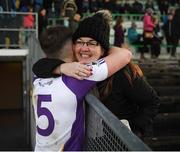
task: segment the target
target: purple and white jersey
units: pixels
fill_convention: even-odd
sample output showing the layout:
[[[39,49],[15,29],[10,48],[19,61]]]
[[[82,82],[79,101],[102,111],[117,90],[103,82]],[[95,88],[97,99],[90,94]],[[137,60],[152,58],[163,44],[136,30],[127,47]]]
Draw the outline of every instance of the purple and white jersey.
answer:
[[[96,62],[91,64],[93,71],[93,75],[84,80],[78,80],[64,75],[60,77],[56,78],[49,78],[45,79],[39,78],[35,79],[33,83],[34,87],[33,92],[33,103],[35,112],[36,124],[37,129],[36,130],[36,144],[35,151],[58,151],[62,150],[71,151],[75,151],[82,150],[84,139],[84,117],[83,100],[85,96],[94,85],[99,81],[101,81],[107,78],[108,74],[107,64],[105,63],[104,59],[100,59],[100,60]]]

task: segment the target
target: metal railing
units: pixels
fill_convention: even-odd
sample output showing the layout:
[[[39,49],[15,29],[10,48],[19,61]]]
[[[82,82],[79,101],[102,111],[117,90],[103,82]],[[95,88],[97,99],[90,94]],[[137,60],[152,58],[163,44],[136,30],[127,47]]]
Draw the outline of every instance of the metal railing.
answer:
[[[115,116],[94,96],[92,94],[88,94],[86,97],[87,106],[86,107],[86,129],[85,146],[85,150],[92,151],[150,151],[151,149],[145,144],[135,135]]]
[[[30,14],[28,11],[28,13],[22,12],[0,12],[0,48],[28,48],[27,43],[28,45],[28,39],[30,35],[30,33],[35,33],[36,37],[38,37],[38,17],[37,13],[31,13],[34,18],[34,26],[31,28],[24,27],[23,23],[24,19],[24,17]]]

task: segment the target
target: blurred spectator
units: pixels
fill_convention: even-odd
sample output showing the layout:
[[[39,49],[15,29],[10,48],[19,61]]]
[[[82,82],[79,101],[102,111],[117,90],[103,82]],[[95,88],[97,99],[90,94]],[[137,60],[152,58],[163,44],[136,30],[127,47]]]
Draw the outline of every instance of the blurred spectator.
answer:
[[[122,2],[118,0],[115,0],[114,7],[113,11],[111,12],[116,13],[124,13],[124,7],[122,6]]]
[[[57,17],[57,18],[61,16],[61,14],[60,14],[62,10],[61,9],[64,2],[64,1],[68,1],[66,0],[54,0],[52,4],[52,13],[54,11],[55,13],[55,17]],[[54,10],[53,9],[54,6]]]
[[[128,40],[130,44],[135,45],[136,45],[137,48],[138,46],[138,52],[140,52],[141,53],[143,48],[140,46],[143,45],[143,41],[141,40],[142,36],[142,35],[137,32],[137,26],[135,22],[133,20],[131,23],[131,27],[128,29],[128,33],[127,37],[128,35]]]
[[[103,9],[103,4],[104,0],[98,0],[98,5],[100,10]]]
[[[33,28],[34,26],[35,19],[32,13],[33,13],[33,9],[32,6],[29,6],[29,10],[28,14],[24,16],[23,21],[23,27],[26,28]]]
[[[75,0],[75,1],[77,8],[77,13],[81,15],[79,16],[83,16],[82,11],[82,1],[84,0]]]
[[[57,11],[57,7],[55,10],[55,4],[53,0],[51,4],[49,4],[49,8],[47,9],[45,10],[47,10],[47,14],[48,18],[55,18],[60,17],[60,12]]]
[[[169,6],[169,4],[168,0],[158,0],[158,3],[159,9],[162,15],[167,14]]]
[[[43,5],[43,0],[34,0],[33,7],[34,5],[34,10],[35,12],[39,12],[40,9]]]
[[[168,16],[167,22],[164,23],[163,28],[164,33],[166,41],[168,46],[167,47],[167,53],[168,53],[172,52],[173,38],[173,30],[172,23],[174,14],[171,12],[170,13],[169,11]]]
[[[173,20],[173,41],[174,39],[173,45],[173,49],[171,55],[173,57],[177,56],[176,55],[176,48],[179,42],[180,39],[180,0],[178,5],[179,7],[176,9],[175,14]]]
[[[163,38],[160,30],[159,20],[157,16],[153,16],[152,19],[155,25],[154,30],[152,43],[151,58],[156,59],[154,58],[158,58],[159,54],[160,56],[161,48],[161,43]]]
[[[48,12],[48,9],[50,9],[54,0],[43,0],[43,6]]]
[[[114,46],[121,47],[124,42],[124,36],[125,30],[122,25],[123,21],[123,17],[121,16],[120,16],[116,19],[116,23],[114,27],[115,34],[114,35]]]
[[[29,8],[27,8],[31,5],[30,1],[26,0],[21,0],[20,3],[20,11],[23,12],[28,12],[29,10]]]
[[[38,15],[38,28],[39,32],[38,32],[40,36],[41,34],[46,28],[48,23],[47,16],[47,12],[45,8],[43,7],[39,10]]]
[[[163,25],[167,23],[168,19],[168,14],[173,14],[175,13],[175,8],[173,7],[169,7],[167,13],[167,14],[163,14],[162,17]]]
[[[139,14],[145,13],[144,12],[143,7],[142,2],[141,4],[138,0],[134,0],[134,2],[132,4],[132,13],[136,14],[134,13]]]
[[[20,10],[20,2],[21,4],[20,0],[15,0],[15,10],[18,11]]]
[[[141,35],[137,32],[137,26],[135,22],[133,21],[131,22],[131,26],[132,27],[128,28],[128,36],[127,34],[129,42],[132,44],[136,42],[140,39]]]
[[[68,18],[69,23],[69,27],[73,30],[71,31],[75,31],[76,26],[77,22],[77,19],[78,17],[76,13],[77,11],[77,6],[74,0],[68,0],[64,1],[62,5],[62,9],[60,10],[62,10],[61,15],[63,17],[68,17],[69,19]]]
[[[82,0],[82,13],[86,13],[89,12],[90,7],[89,0]]]
[[[146,11],[146,12],[143,19],[143,31],[144,45],[144,49],[148,49],[149,50],[147,46],[149,45],[151,52],[151,56],[153,52],[152,51],[152,46],[153,34],[155,26],[155,25],[152,19],[153,15],[153,10],[150,8],[149,7]],[[142,52],[141,55],[141,59],[145,59],[144,54],[144,52]]]
[[[99,10],[98,1],[96,0],[91,0],[90,3],[90,11],[91,13],[96,12]]]
[[[113,1],[111,0],[103,0],[103,9],[106,9],[111,11],[112,12],[114,8],[113,7]]]
[[[154,10],[154,4],[152,0],[147,0],[147,2],[145,4],[145,10],[149,8],[152,8],[150,9]]]
[[[131,5],[130,4],[129,0],[125,0],[125,2],[123,6],[124,8],[124,12],[127,13],[131,13],[132,9]]]
[[[53,15],[51,15],[52,13],[52,5],[54,0],[44,0],[43,5],[42,9],[43,7],[46,11],[46,16],[49,17]],[[54,11],[55,11],[55,10],[54,9]]]
[[[27,45],[28,39],[30,35],[31,32],[30,29],[34,28],[35,19],[33,13],[32,15],[33,11],[33,7],[31,6],[29,6],[29,10],[28,14],[23,17],[23,28],[24,28],[28,31],[25,31],[25,39],[24,37],[25,41],[25,42],[23,43]]]

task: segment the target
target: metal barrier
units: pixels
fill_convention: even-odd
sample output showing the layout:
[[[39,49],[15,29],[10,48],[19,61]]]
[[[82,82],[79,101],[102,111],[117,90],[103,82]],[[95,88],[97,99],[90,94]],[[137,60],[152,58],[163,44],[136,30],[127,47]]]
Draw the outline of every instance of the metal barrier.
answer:
[[[92,151],[150,151],[151,149],[145,144],[135,135],[123,124],[122,124],[120,120],[111,113],[94,95],[88,94],[86,97],[87,104],[86,111],[86,129],[85,146],[85,150]]]
[[[0,12],[0,48],[28,48],[27,43],[30,33],[35,33],[36,37],[38,37],[38,17],[37,13],[27,12],[29,13],[21,12]],[[34,19],[33,27],[26,27],[28,26],[23,23],[26,23],[28,17],[30,17],[27,15],[32,15],[32,16]]]

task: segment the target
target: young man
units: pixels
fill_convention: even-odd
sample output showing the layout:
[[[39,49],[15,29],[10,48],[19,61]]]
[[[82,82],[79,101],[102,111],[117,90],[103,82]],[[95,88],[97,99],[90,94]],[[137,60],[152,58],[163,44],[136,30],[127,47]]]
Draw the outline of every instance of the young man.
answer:
[[[117,47],[116,49],[112,49],[112,53],[108,56],[93,63],[87,64],[92,70],[92,75],[86,79],[82,80],[78,80],[74,78],[63,75],[59,77],[53,78],[41,79],[43,78],[36,78],[33,83],[34,86],[33,91],[33,103],[35,114],[37,130],[36,131],[36,144],[35,151],[57,151],[61,150],[70,151],[82,150],[84,138],[84,119],[83,98],[88,92],[96,83],[105,79],[110,76],[124,66],[130,61],[131,53],[127,50],[122,48],[120,52]],[[71,39],[71,34],[70,30],[64,27],[54,27],[50,28],[41,36],[40,41],[41,46],[48,58],[62,59],[66,62],[73,62],[73,55]],[[99,54],[103,54],[103,50],[100,44],[98,44],[95,40],[91,39],[92,40],[87,39],[87,41],[83,41],[83,45],[90,46],[94,48],[92,49],[98,50]],[[76,45],[82,45],[82,43],[78,42]]]

